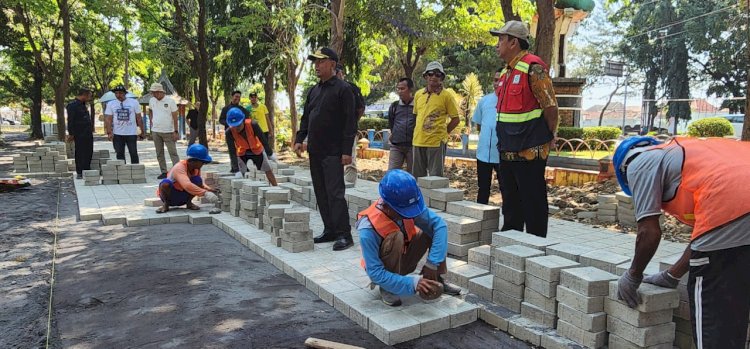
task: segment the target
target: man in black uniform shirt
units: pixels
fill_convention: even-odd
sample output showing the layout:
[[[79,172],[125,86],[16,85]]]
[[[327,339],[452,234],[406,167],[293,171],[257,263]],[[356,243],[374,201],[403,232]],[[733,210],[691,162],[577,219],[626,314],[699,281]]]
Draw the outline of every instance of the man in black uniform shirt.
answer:
[[[67,104],[66,109],[68,117],[68,134],[67,139],[74,142],[75,159],[77,179],[82,179],[82,170],[89,170],[93,153],[93,128],[91,116],[87,108],[87,103],[92,99],[92,93],[89,89],[81,88],[74,100]]]

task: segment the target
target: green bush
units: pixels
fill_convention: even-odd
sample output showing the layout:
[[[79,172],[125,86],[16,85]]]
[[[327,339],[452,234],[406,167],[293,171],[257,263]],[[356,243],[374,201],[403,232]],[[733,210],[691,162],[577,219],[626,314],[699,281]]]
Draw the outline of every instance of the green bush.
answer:
[[[557,137],[559,138],[563,138],[568,140],[576,138],[582,138],[583,136],[583,130],[582,128],[574,127],[560,127],[558,128]]]
[[[361,118],[358,125],[358,130],[363,130],[374,129],[378,131],[382,129],[388,128],[388,120],[379,118]]]
[[[26,113],[22,115],[21,122],[22,125],[31,125],[31,115],[27,113]],[[56,118],[53,117],[48,115],[43,114],[42,117],[42,123],[55,123],[57,122]]]
[[[615,127],[601,126],[595,127],[587,127],[583,129],[583,139],[587,140],[587,143],[591,149],[596,150],[606,150],[606,148],[600,143],[596,141],[588,141],[589,140],[597,140],[604,141],[613,139],[617,139],[622,132],[619,128]]]
[[[726,118],[714,117],[712,118],[706,118],[694,122],[689,125],[687,135],[694,137],[719,137],[730,136],[735,133],[731,124]]]

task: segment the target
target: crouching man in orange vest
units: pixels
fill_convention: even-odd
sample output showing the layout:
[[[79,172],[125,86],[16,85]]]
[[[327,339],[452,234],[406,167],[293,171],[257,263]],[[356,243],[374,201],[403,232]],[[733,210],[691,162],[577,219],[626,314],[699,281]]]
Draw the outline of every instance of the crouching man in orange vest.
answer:
[[[665,145],[651,137],[632,137],[622,142],[615,151],[613,160],[617,178],[624,192],[632,196],[638,228],[635,253],[631,267],[618,281],[618,298],[624,300],[631,307],[636,307],[640,300],[637,290],[641,281],[671,288],[677,287],[680,278],[689,270],[688,289],[694,340],[697,348],[719,348],[726,349],[745,348],[747,340],[748,318],[750,305],[750,143],[725,139],[676,138]],[[661,235],[659,219],[662,209],[684,223],[693,227],[690,244],[680,260],[668,270],[643,278],[643,271],[657,249]]]
[[[199,210],[200,207],[192,203],[192,199],[196,196],[201,197],[205,197],[209,202],[213,203],[217,202],[219,198],[215,193],[216,189],[210,187],[204,184],[201,175],[201,169],[204,164],[212,162],[212,158],[209,154],[208,149],[204,146],[200,144],[194,144],[189,146],[186,153],[188,159],[180,161],[172,167],[165,177],[160,183],[157,189],[157,196],[162,200],[163,204],[155,213],[163,213],[168,212],[171,206],[179,206],[186,205],[186,208],[192,210]]]
[[[227,135],[233,138],[240,170],[235,176],[242,178],[247,171],[247,165],[251,160],[258,170],[265,172],[268,182],[273,186],[277,186],[277,182],[272,170],[269,159],[275,160],[275,155],[268,144],[264,134],[256,121],[250,119],[246,119],[244,113],[237,108],[233,108],[227,114],[226,122],[229,127],[227,131]]]
[[[403,170],[395,169],[387,172],[379,184],[380,199],[365,210],[359,213],[356,227],[359,232],[364,266],[369,277],[374,285],[379,285],[382,301],[389,306],[401,306],[400,297],[418,293],[424,299],[435,299],[442,294],[459,295],[462,289],[444,281],[443,277],[447,272],[446,262],[447,250],[447,226],[444,220],[426,207],[421,193],[413,176]],[[421,271],[420,275],[408,275],[415,271],[420,260],[429,249],[427,260]]]

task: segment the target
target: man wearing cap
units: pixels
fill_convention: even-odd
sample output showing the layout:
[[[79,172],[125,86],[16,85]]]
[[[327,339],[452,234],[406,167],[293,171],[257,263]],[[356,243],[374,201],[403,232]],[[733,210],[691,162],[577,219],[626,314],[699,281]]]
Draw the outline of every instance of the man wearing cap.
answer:
[[[426,207],[420,190],[414,177],[399,168],[387,172],[379,184],[380,199],[365,210],[359,213],[356,227],[359,233],[363,259],[362,263],[372,283],[379,286],[382,301],[389,306],[401,306],[401,297],[419,293],[424,299],[435,299],[443,293],[459,296],[461,288],[444,281],[443,277],[447,272],[446,260],[448,239],[447,226],[443,219]],[[419,275],[409,275],[416,270],[419,261],[429,250],[426,261]]]
[[[247,166],[251,161],[255,165],[257,169],[264,172],[269,182],[273,186],[278,186],[270,164],[269,157],[275,159],[272,148],[269,147],[267,139],[256,121],[245,117],[243,113],[235,107],[228,112],[226,121],[229,127],[226,133],[233,138],[238,158],[240,172],[236,173],[242,179],[247,171]]]
[[[259,103],[258,96],[256,92],[251,92],[250,95],[252,120],[256,121],[258,125],[267,139],[270,137],[269,132],[269,112],[267,108],[264,104]]]
[[[554,142],[558,124],[558,110],[554,91],[546,64],[538,56],[528,53],[528,31],[525,25],[518,21],[508,21],[501,29],[489,31],[499,39],[496,48],[498,54],[507,64],[501,72],[496,92],[498,97],[497,108],[497,124],[498,148],[500,155],[500,176],[502,191],[504,224],[501,230],[514,230],[523,231],[525,227],[527,233],[543,237],[547,236],[548,208],[545,169],[550,147]]]
[[[498,140],[496,128],[497,109],[497,103],[498,99],[494,90],[498,88],[501,77],[501,69],[494,74],[493,85],[493,91],[481,98],[476,107],[472,119],[479,129],[479,138],[476,151],[477,167],[477,180],[478,186],[477,203],[488,204],[490,195],[490,190],[492,182],[493,171],[498,179],[498,183],[501,189],[499,171],[499,154],[497,146]]]
[[[166,96],[162,84],[158,83],[153,83],[150,88],[152,96],[149,101],[149,119],[152,136],[156,151],[156,155],[161,172],[157,179],[162,179],[166,178],[167,170],[164,152],[164,145],[166,145],[173,166],[179,162],[179,158],[176,147],[176,142],[179,138],[177,108],[175,101],[170,97]]]
[[[414,113],[414,83],[411,78],[403,77],[397,82],[396,91],[399,99],[393,102],[389,108],[388,115],[388,123],[391,134],[389,138],[390,147],[389,156],[388,169],[401,169],[405,163],[407,172],[411,173],[413,162],[412,142],[416,120]]]
[[[355,111],[357,124],[365,111],[365,103],[360,88],[350,81],[345,80],[346,75],[342,63],[337,63],[336,68],[336,76],[337,78],[346,82],[350,85],[355,98]],[[346,182],[352,183],[356,183],[358,170],[356,166],[356,152],[357,146],[356,142],[353,142],[352,159],[351,164],[344,166],[344,177]]]
[[[127,91],[123,85],[119,85],[112,89],[117,98],[107,103],[104,113],[105,119],[105,129],[109,140],[113,142],[113,147],[115,151],[117,159],[125,160],[124,152],[127,145],[132,164],[139,164],[139,157],[137,151],[137,139],[143,139],[145,134],[145,130],[141,114],[142,110],[140,105],[136,99],[126,97]],[[140,134],[138,134],[138,128],[140,128]]]
[[[641,301],[637,290],[642,282],[673,288],[677,287],[683,275],[689,270],[687,285],[694,342],[698,348],[745,348],[750,310],[750,206],[750,185],[750,157],[750,143],[718,138],[709,139],[678,137],[665,144],[651,137],[630,137],[619,144],[613,157],[613,163],[618,181],[626,194],[632,195],[638,230],[633,261],[630,268],[619,278],[617,296],[634,309]],[[662,233],[659,220],[663,210],[683,223],[693,227],[688,247],[680,260],[667,270],[644,278],[643,271],[656,252]]]
[[[200,144],[194,144],[189,146],[186,153],[188,159],[180,161],[172,167],[167,176],[161,181],[157,190],[157,196],[162,200],[163,204],[155,213],[164,213],[169,211],[170,207],[186,205],[186,209],[199,211],[200,207],[192,203],[192,199],[197,196],[201,198],[205,196],[208,201],[214,203],[218,201],[218,196],[215,194],[216,190],[204,184],[201,175],[200,171],[203,165],[211,162],[212,160],[207,148]]]
[[[334,251],[347,249],[353,245],[347,205],[344,194],[345,190],[343,167],[352,163],[352,151],[356,130],[355,98],[350,85],[335,76],[335,71],[338,55],[332,49],[325,47],[308,56],[314,63],[316,75],[321,80],[310,89],[305,101],[304,110],[294,144],[294,152],[301,157],[304,142],[307,138],[307,149],[310,160],[310,170],[318,206],[324,225],[324,232],[313,240],[317,243],[335,241],[333,245]]]
[[[416,115],[416,123],[413,136],[413,167],[412,172],[415,177],[432,176],[442,176],[445,156],[445,142],[448,136],[459,123],[458,110],[453,94],[443,88],[443,81],[445,77],[445,71],[439,62],[434,61],[429,63],[423,73],[423,77],[426,81],[426,87],[415,93],[414,100],[414,111]]]
[[[91,90],[85,88],[80,90],[75,99],[66,106],[68,121],[68,142],[73,141],[74,144],[77,179],[82,179],[82,171],[89,170],[93,153],[93,122],[86,104],[91,100],[92,94]]]
[[[246,118],[251,118],[251,113],[240,105],[241,95],[240,91],[236,90],[231,93],[231,98],[230,103],[224,106],[221,111],[219,119],[219,123],[225,126],[224,127],[226,136],[225,140],[227,145],[230,161],[230,173],[234,174],[239,172],[236,150],[233,138],[231,137],[231,133],[226,133],[229,126],[226,121],[228,111],[232,109],[237,108],[242,111]]]

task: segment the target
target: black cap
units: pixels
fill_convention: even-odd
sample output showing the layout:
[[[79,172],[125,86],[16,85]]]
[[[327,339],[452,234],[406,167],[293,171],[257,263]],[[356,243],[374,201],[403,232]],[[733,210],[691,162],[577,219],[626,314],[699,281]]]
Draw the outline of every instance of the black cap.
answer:
[[[124,85],[119,84],[121,85],[117,85],[112,89],[110,90],[113,92],[127,92],[126,87],[125,89]]]
[[[313,61],[319,59],[330,59],[338,63],[339,59],[339,58],[335,51],[330,48],[326,47],[323,47],[308,56],[308,59]]]
[[[249,97],[256,97],[259,95],[255,92],[251,92],[249,95]]]

